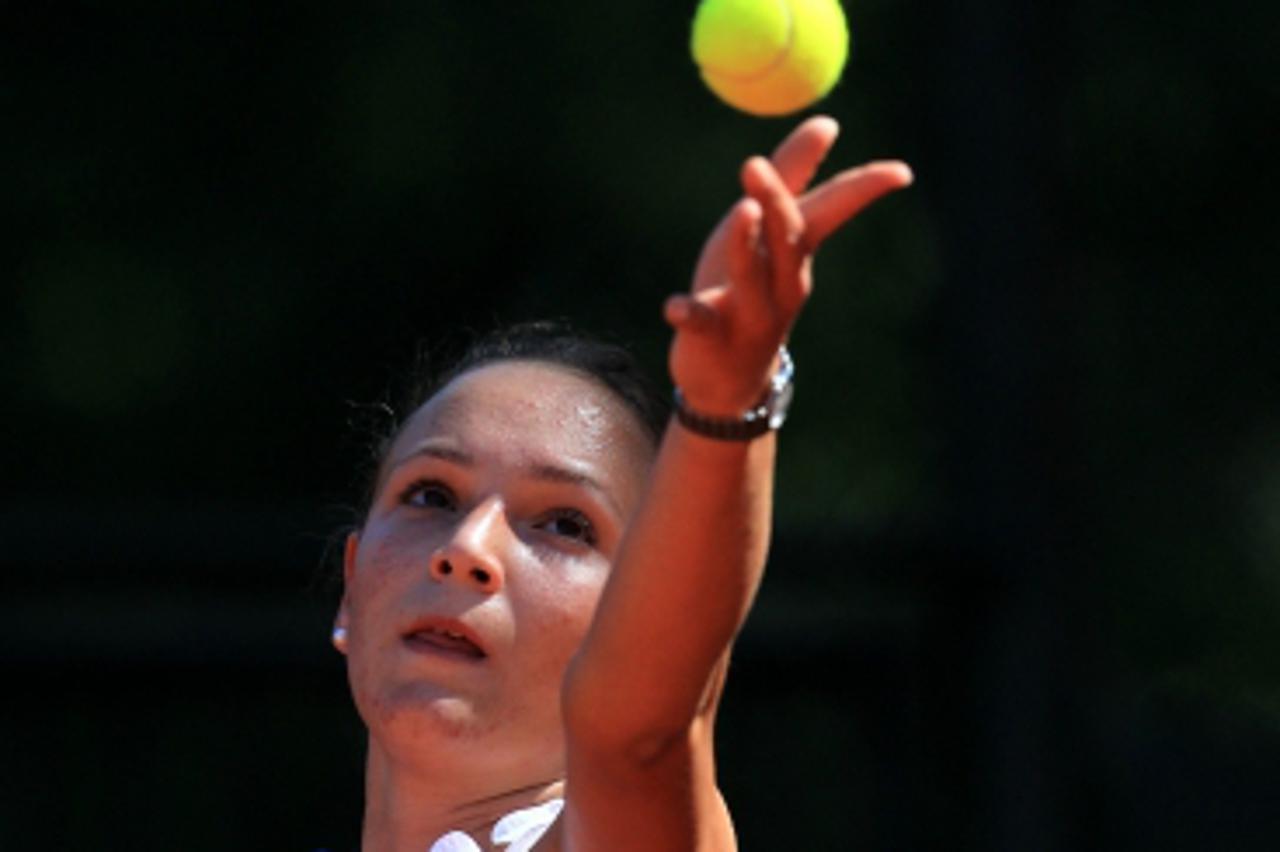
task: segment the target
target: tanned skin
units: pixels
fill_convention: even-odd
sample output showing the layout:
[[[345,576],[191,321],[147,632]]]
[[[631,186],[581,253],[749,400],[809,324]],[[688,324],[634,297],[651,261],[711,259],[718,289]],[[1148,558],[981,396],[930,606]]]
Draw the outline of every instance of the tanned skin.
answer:
[[[777,435],[740,442],[710,440],[671,422],[656,452],[622,402],[591,379],[546,364],[506,363],[476,369],[452,381],[408,420],[388,455],[369,515],[346,544],[344,597],[335,621],[357,706],[370,730],[363,847],[368,852],[421,852],[449,830],[460,830],[486,851],[493,825],[506,813],[562,796],[565,809],[535,847],[538,852],[728,852],[737,848],[732,822],[716,782],[713,729],[732,645],[759,588],[769,542]],[[812,257],[822,242],[877,198],[912,183],[911,170],[897,161],[870,162],[807,188],[838,135],[835,121],[819,116],[803,122],[768,158],[752,157],[741,168],[742,197],[713,230],[697,264],[691,290],[668,298],[662,312],[674,331],[668,366],[690,407],[706,415],[735,418],[762,398],[782,346],[812,289]],[[486,653],[472,661],[414,648],[414,624],[448,616],[450,629],[469,632]]]
[[[712,729],[730,648],[760,584],[769,542],[776,439],[773,433],[749,442],[716,441],[695,434],[673,422],[666,433],[646,492],[624,538],[589,633],[565,680],[564,707],[568,737],[568,799],[561,836],[545,847],[573,850],[726,852],[737,848],[732,825],[716,784]],[[702,254],[689,295],[671,296],[663,313],[675,330],[669,361],[672,378],[696,411],[733,418],[760,400],[777,356],[812,288],[812,255],[826,238],[876,198],[912,183],[912,172],[901,162],[876,162],[841,173],[802,195],[837,135],[836,122],[819,116],[802,124],[769,159],[754,157],[744,164],[740,177],[745,194],[713,233]]]

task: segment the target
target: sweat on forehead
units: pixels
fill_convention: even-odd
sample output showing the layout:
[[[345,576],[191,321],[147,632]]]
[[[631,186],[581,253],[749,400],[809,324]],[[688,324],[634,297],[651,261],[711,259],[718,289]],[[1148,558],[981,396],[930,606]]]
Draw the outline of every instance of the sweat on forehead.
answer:
[[[638,428],[633,417],[609,389],[593,378],[568,367],[531,361],[505,361],[478,366],[454,378],[416,411],[409,421],[423,427],[463,421],[460,425],[470,428],[483,427],[518,430],[533,425],[550,425],[597,434],[616,428]]]
[[[459,444],[455,449],[468,453],[478,447],[493,455],[541,454],[546,456],[584,459],[619,453],[646,465],[653,455],[652,443],[642,422],[614,392],[593,377],[563,365],[524,360],[496,362],[475,366],[452,379],[417,409],[400,428],[381,463],[378,480],[379,488],[390,470],[425,440],[440,439]]]

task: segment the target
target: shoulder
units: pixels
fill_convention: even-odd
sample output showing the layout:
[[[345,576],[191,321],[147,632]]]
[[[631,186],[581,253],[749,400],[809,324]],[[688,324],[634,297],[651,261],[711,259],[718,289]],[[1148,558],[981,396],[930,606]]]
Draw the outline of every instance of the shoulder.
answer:
[[[641,760],[580,754],[570,745],[565,808],[545,846],[536,847],[539,852],[562,850],[569,852],[679,850],[691,852],[731,852],[737,848],[730,812],[716,783],[710,724],[694,724],[686,737]]]

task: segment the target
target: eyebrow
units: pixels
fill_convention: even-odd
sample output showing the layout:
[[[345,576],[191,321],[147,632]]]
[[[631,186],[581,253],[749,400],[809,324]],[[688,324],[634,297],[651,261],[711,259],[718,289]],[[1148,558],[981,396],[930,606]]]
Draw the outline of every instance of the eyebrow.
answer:
[[[521,468],[522,474],[536,480],[567,484],[584,488],[597,494],[605,501],[618,518],[622,518],[623,514],[619,506],[611,495],[600,482],[585,473],[546,463],[535,463]],[[415,449],[399,459],[388,470],[388,475],[408,461],[424,456],[438,459],[465,467],[472,467],[476,464],[473,456],[457,448],[435,444],[426,444]]]

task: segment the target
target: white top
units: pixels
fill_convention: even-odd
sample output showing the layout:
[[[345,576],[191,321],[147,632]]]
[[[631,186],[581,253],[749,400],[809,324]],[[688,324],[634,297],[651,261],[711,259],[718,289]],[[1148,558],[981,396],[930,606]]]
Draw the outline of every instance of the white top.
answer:
[[[491,836],[492,843],[506,846],[506,852],[528,852],[552,825],[564,806],[564,799],[556,798],[542,804],[518,810],[506,815],[495,824]],[[465,832],[453,831],[439,838],[430,848],[428,852],[482,852],[481,848]]]

